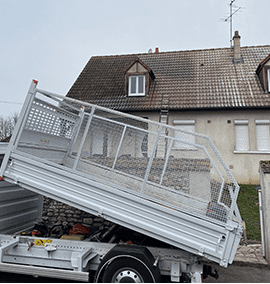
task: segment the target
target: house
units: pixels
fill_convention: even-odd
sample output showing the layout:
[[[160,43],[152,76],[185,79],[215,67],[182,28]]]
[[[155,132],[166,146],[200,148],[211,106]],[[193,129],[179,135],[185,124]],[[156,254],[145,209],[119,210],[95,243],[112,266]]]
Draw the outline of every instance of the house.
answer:
[[[241,47],[239,34],[236,30],[233,40],[233,48],[223,48],[166,52],[159,52],[158,48],[152,53],[135,54],[108,56],[95,56],[91,58],[69,91],[66,96],[95,104],[175,126],[176,128],[209,135],[233,175],[239,183],[259,184],[259,178],[258,168],[260,160],[270,159],[270,143],[269,139],[270,113],[270,45]],[[184,149],[180,142],[173,144],[171,155],[177,156],[178,151]],[[176,130],[174,135],[178,135]]]

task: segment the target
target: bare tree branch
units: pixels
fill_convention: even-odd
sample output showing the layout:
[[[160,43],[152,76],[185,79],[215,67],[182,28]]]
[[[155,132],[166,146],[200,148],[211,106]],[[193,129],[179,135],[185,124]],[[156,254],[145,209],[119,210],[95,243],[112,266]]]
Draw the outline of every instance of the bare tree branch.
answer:
[[[18,121],[18,118],[19,114],[17,113],[13,113],[13,114],[7,117],[0,116],[0,141],[11,136],[17,121]]]

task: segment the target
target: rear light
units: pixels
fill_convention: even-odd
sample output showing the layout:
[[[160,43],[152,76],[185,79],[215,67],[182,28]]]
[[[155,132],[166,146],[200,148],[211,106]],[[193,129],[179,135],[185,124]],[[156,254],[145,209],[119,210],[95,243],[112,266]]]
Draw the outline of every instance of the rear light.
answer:
[[[3,177],[0,176],[0,181],[3,181]]]

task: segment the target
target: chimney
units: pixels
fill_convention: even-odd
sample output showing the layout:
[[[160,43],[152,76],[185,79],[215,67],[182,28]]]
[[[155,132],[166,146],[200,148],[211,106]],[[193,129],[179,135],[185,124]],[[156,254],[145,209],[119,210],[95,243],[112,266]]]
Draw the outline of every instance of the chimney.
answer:
[[[155,49],[155,53],[158,53],[159,52],[159,48],[157,46]]]
[[[238,63],[242,62],[241,51],[240,42],[240,38],[241,38],[237,30],[236,32],[235,30],[235,34],[233,38],[233,61],[234,63]]]

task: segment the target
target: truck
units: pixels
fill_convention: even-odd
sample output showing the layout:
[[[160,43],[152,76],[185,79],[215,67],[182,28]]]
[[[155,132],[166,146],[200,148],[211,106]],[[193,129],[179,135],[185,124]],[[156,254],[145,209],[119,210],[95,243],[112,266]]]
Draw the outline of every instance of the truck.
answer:
[[[38,196],[46,196],[112,222],[112,226],[105,232],[88,236],[83,240],[23,234],[21,229],[8,234],[0,232],[0,271],[83,281],[106,282],[160,282],[164,277],[173,282],[200,282],[209,275],[217,278],[217,274],[207,263],[213,261],[225,268],[232,263],[243,232],[242,221],[236,202],[239,189],[238,185],[210,138],[203,134],[181,130],[169,125],[153,121],[60,95],[37,88],[38,81],[33,80],[31,84],[14,131],[5,151],[0,172],[0,180],[34,193]],[[119,227],[134,233],[132,242],[123,242],[117,234]]]

